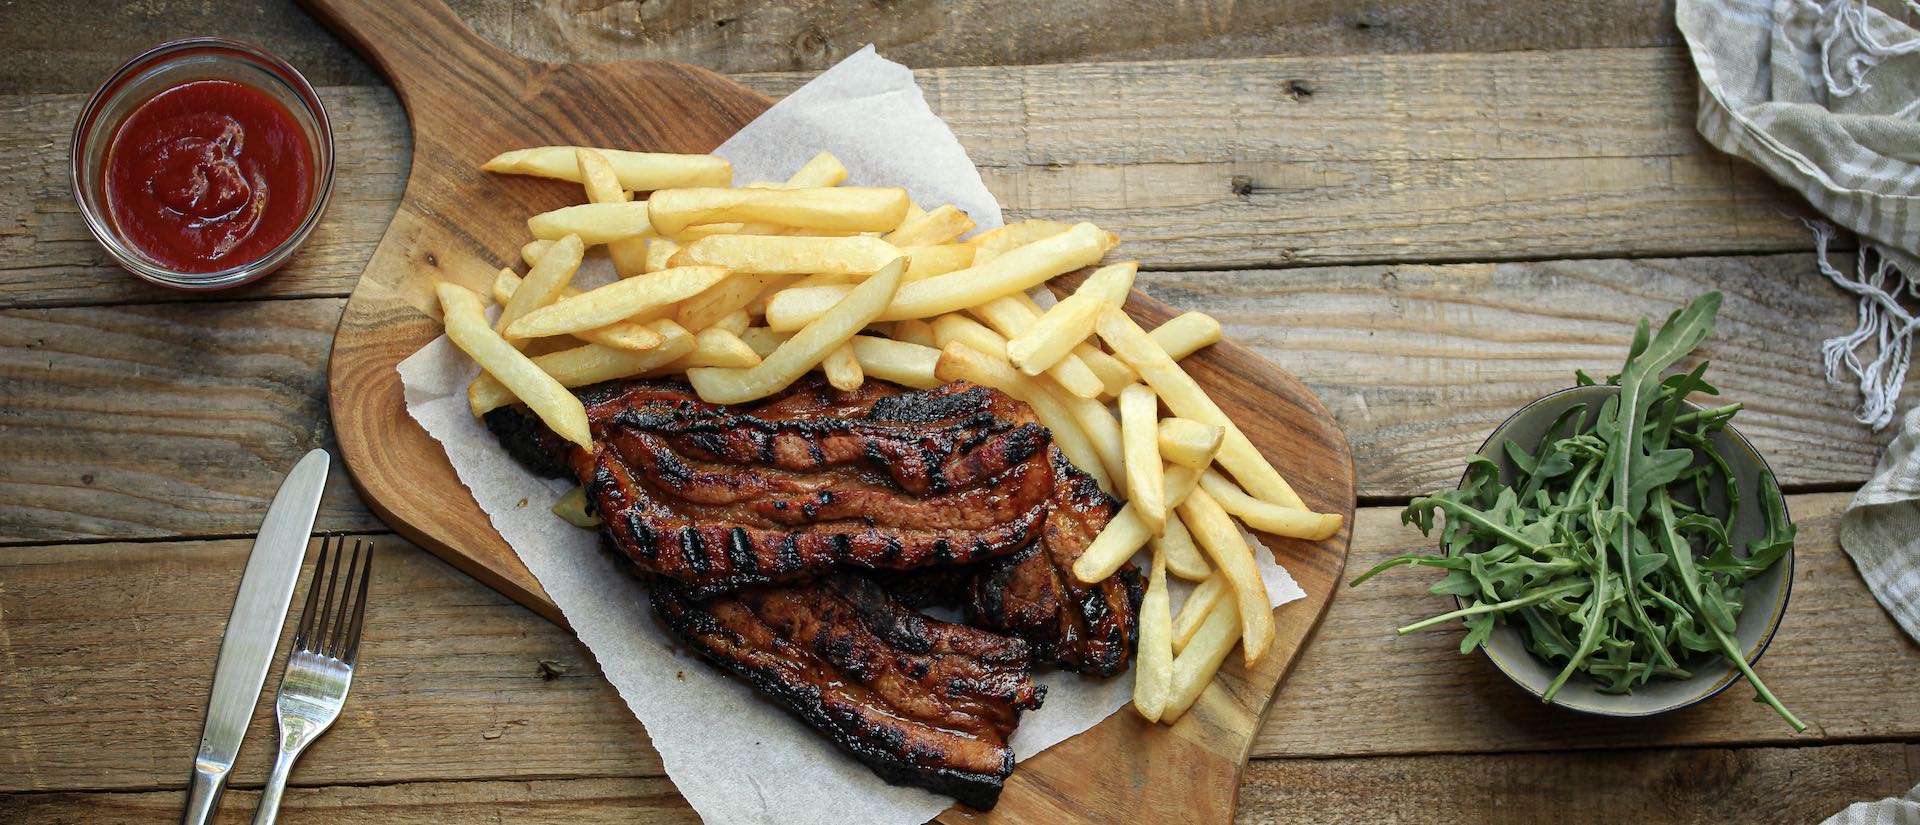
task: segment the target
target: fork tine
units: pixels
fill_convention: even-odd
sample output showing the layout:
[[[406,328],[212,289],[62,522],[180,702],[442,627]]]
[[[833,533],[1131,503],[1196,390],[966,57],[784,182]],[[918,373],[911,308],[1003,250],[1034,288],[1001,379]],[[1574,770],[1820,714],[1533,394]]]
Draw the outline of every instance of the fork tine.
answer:
[[[338,611],[333,617],[332,631],[324,641],[320,652],[328,656],[338,659],[344,651],[344,643],[349,615],[354,600],[355,574],[360,564],[360,555],[365,542],[355,538],[352,547],[352,555],[349,557],[340,590],[341,598]]]
[[[315,567],[315,571],[309,582],[308,595],[298,623],[293,643],[293,649],[303,649],[312,635],[313,624],[317,613],[315,609],[322,579],[321,572],[325,565],[329,552],[329,541],[331,537],[323,535],[320,542],[320,555]]]
[[[355,663],[363,626],[367,600],[368,585],[373,559],[373,545],[356,539],[356,555],[363,544],[366,548],[365,559],[360,572],[359,589],[355,603],[352,622],[347,637],[344,655],[338,657],[350,665]]]
[[[326,572],[327,580],[326,594],[317,617],[316,626],[312,634],[308,639],[310,643],[306,649],[317,651],[322,650],[329,633],[329,619],[333,611],[334,598],[338,583],[340,561],[345,549],[345,536],[335,536],[335,542],[330,569]],[[316,564],[316,577],[323,573]]]

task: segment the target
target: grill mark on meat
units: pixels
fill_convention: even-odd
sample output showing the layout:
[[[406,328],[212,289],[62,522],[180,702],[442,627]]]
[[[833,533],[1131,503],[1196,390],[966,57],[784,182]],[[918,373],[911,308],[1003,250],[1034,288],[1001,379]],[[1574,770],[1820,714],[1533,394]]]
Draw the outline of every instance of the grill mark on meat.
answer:
[[[860,577],[837,575],[808,583],[754,588],[697,602],[672,587],[656,589],[651,600],[662,621],[706,658],[767,694],[890,782],[932,789],[979,809],[992,809],[1015,760],[1007,742],[1022,710],[1039,707],[1045,690],[1032,682],[1028,647],[1019,640],[921,617]]]

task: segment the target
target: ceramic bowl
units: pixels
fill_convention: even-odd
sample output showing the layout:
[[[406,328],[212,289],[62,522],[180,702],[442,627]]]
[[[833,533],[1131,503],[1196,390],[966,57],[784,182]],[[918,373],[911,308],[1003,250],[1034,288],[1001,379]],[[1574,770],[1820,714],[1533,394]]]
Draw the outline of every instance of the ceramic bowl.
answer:
[[[1739,671],[1722,656],[1683,663],[1693,674],[1688,680],[1656,678],[1626,694],[1601,693],[1587,676],[1576,672],[1555,696],[1552,704],[1585,713],[1616,717],[1644,717],[1680,709],[1712,697],[1741,677]],[[1579,404],[1588,404],[1589,418],[1619,388],[1603,385],[1571,388],[1545,396],[1524,407],[1493,432],[1478,453],[1501,466],[1503,481],[1512,481],[1514,469],[1502,446],[1509,437],[1531,452],[1561,413]],[[1794,558],[1790,552],[1776,565],[1745,584],[1745,608],[1738,617],[1735,637],[1749,664],[1758,660],[1775,633],[1788,603]],[[1711,437],[1716,448],[1739,482],[1743,503],[1730,530],[1734,547],[1741,549],[1765,533],[1765,518],[1758,504],[1762,479],[1771,476],[1771,469],[1751,444],[1730,426]],[[1501,672],[1536,697],[1542,697],[1562,667],[1545,662],[1526,649],[1516,624],[1498,625],[1483,650]],[[1724,515],[1728,504],[1717,490],[1705,505],[1710,511]]]

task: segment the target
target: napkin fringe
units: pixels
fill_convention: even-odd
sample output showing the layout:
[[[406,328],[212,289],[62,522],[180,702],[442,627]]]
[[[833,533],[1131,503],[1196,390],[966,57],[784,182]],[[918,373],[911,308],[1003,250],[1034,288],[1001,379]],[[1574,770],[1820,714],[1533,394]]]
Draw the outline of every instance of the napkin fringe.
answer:
[[[1861,243],[1853,273],[1844,272],[1829,262],[1828,247],[1836,231],[1829,223],[1807,221],[1814,238],[1818,267],[1829,280],[1858,297],[1858,323],[1853,332],[1827,339],[1822,345],[1827,381],[1841,384],[1840,371],[1850,373],[1861,394],[1861,403],[1855,412],[1856,420],[1879,431],[1892,421],[1911,360],[1913,340],[1920,321],[1899,302],[1902,295],[1920,301],[1920,283],[1899,268],[1895,261],[1872,243]]]

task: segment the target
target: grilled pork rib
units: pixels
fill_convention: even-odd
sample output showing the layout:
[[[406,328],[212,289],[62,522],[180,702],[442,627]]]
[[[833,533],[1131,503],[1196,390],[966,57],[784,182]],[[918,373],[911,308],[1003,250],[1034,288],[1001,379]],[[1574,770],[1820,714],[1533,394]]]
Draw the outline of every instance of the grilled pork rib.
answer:
[[[1020,640],[927,618],[898,603],[871,581],[840,573],[806,583],[756,587],[697,601],[675,587],[656,588],[651,601],[664,623],[708,659],[759,689],[821,732],[889,782],[924,787],[980,809],[991,809],[1015,763],[1008,741],[1022,710],[1040,707],[1046,689],[1033,683],[1028,648]]]

